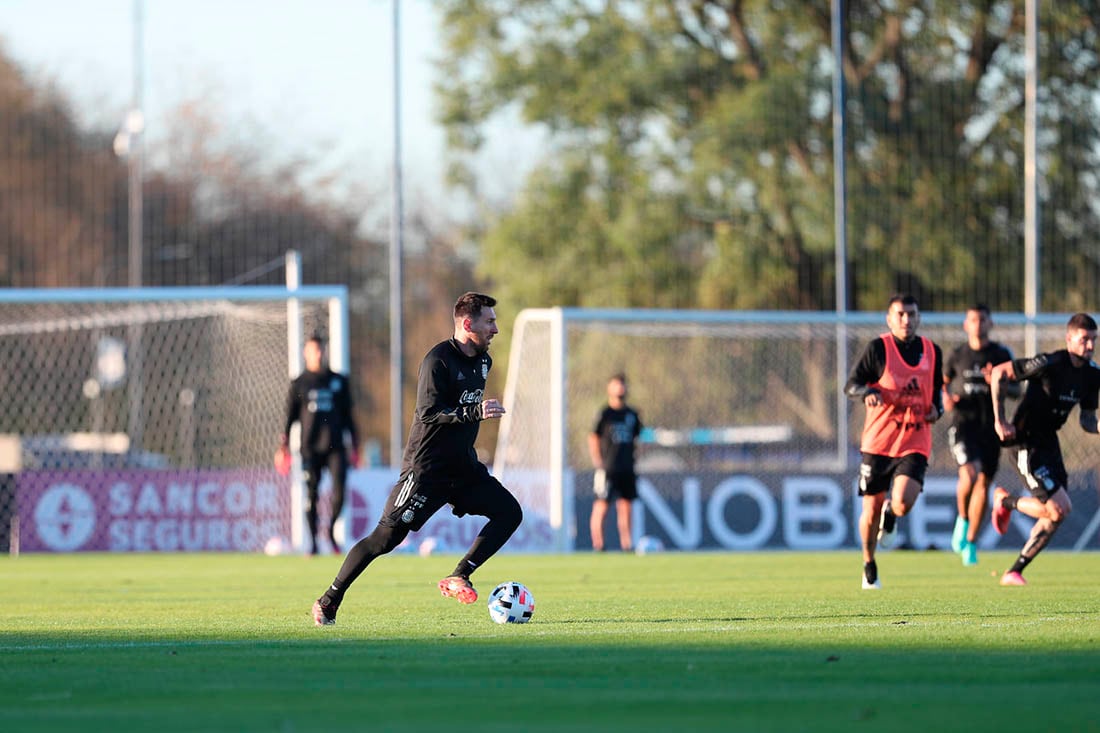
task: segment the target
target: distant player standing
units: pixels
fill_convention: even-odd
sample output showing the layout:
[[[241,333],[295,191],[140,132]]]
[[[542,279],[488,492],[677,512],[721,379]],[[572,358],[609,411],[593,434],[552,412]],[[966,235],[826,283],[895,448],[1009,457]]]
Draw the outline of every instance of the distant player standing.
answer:
[[[1004,535],[1013,508],[1037,520],[1015,563],[1002,576],[999,584],[1007,586],[1027,585],[1021,573],[1047,545],[1072,508],[1068,490],[1068,478],[1057,434],[1075,405],[1079,405],[1079,423],[1085,432],[1098,434],[1097,411],[1100,388],[1100,369],[1092,360],[1097,334],[1097,323],[1089,314],[1077,313],[1069,320],[1065,337],[1066,349],[1008,362],[994,367],[991,378],[992,396],[996,431],[1006,445],[1016,446],[1017,466],[1032,496],[1016,498],[1000,487],[994,491],[992,521],[997,532]],[[1007,384],[1013,381],[1027,381],[1026,389],[1012,421],[1006,422],[1003,402]]]
[[[287,400],[285,427],[275,457],[276,468],[285,475],[290,469],[289,437],[291,426],[297,421],[301,428],[301,454],[308,501],[306,512],[311,541],[311,554],[317,554],[319,484],[323,469],[329,470],[332,486],[330,519],[328,533],[334,553],[341,552],[333,531],[343,507],[348,465],[358,465],[358,433],[352,411],[353,404],[348,379],[343,375],[332,371],[324,362],[325,347],[321,337],[314,335],[306,341],[303,351],[306,370],[291,382]],[[351,444],[345,445],[345,432]]]
[[[851,371],[846,387],[849,398],[862,401],[867,409],[861,443],[862,463],[860,469],[859,493],[862,498],[862,510],[859,523],[864,565],[862,589],[877,589],[881,587],[875,560],[876,544],[888,548],[895,535],[897,518],[908,514],[922,490],[931,448],[930,425],[942,416],[942,353],[931,340],[915,335],[920,320],[918,304],[911,295],[897,295],[889,301],[886,321],[890,331],[867,343],[861,358]]]
[[[437,583],[443,596],[456,598],[463,605],[475,602],[478,596],[468,577],[500,549],[520,525],[523,513],[517,500],[479,463],[474,447],[481,420],[502,418],[505,411],[498,400],[485,398],[484,391],[492,361],[488,353],[491,340],[498,332],[494,297],[468,291],[457,300],[453,310],[454,336],[434,346],[424,358],[419,369],[416,406],[399,479],[390,494],[376,528],[350,550],[334,580],[312,607],[312,617],[317,626],[333,624],[346,591],[374,559],[395,549],[410,532],[419,530],[430,517],[445,504],[451,504],[456,515],[476,514],[489,519],[451,575]]]
[[[632,503],[637,497],[635,462],[635,443],[642,429],[640,415],[626,403],[627,383],[625,375],[620,373],[612,376],[607,385],[608,404],[600,410],[592,431],[588,436],[588,446],[594,469],[594,498],[590,521],[590,527],[593,549],[601,552],[604,548],[603,525],[608,511],[610,498],[615,500],[620,544],[623,551],[632,550],[632,534],[631,517]]]
[[[958,465],[957,502],[958,513],[951,541],[952,550],[960,554],[964,565],[977,565],[976,542],[986,510],[988,492],[999,465],[1001,445],[994,427],[993,409],[989,382],[992,368],[1013,358],[1011,351],[1002,344],[990,340],[989,335],[993,322],[988,306],[977,304],[967,309],[963,325],[968,341],[958,346],[946,360],[944,375],[946,400],[944,404],[952,419],[948,434],[950,447]],[[1016,395],[1019,391],[1015,385],[1009,385]]]

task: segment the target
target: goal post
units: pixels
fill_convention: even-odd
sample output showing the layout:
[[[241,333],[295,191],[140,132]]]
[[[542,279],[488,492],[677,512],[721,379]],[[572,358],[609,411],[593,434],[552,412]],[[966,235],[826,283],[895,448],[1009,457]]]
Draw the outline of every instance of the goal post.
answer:
[[[887,331],[884,312],[677,311],[648,309],[547,308],[522,310],[514,324],[504,397],[507,411],[499,430],[493,469],[496,476],[519,496],[527,513],[546,520],[561,550],[587,548],[592,475],[585,439],[606,399],[606,382],[613,373],[626,372],[630,387],[629,403],[640,411],[645,428],[639,444],[640,501],[635,502],[635,535],[654,534],[666,544],[685,549],[851,547],[857,544],[855,486],[864,409],[842,396],[847,374],[868,341]],[[1054,540],[1066,549],[1096,548],[1100,516],[1096,438],[1078,429],[1075,416],[1060,434],[1078,516]],[[925,492],[909,540],[915,546],[944,546],[951,530],[957,469],[947,443],[948,419],[933,425],[933,450]],[[1040,351],[1063,349],[1067,314],[996,314],[992,337],[1023,357],[1029,331],[1037,332]],[[940,345],[946,358],[963,340],[963,313],[923,313],[920,333]],[[1024,489],[1006,450],[996,479],[1021,494]],[[1005,538],[1006,548],[1020,537]]]
[[[6,367],[0,373],[0,434],[14,438],[18,447],[7,471],[9,489],[0,498],[0,544],[27,550],[257,550],[276,534],[301,545],[301,481],[290,484],[273,472],[271,457],[283,424],[288,376],[295,376],[304,333],[323,332],[329,341],[332,369],[348,372],[348,294],[345,286],[236,286],[81,289],[0,289],[0,354]]]

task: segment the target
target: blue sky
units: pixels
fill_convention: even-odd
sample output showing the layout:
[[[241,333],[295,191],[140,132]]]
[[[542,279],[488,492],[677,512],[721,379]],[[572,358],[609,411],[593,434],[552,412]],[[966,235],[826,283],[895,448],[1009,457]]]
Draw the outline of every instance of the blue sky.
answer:
[[[145,113],[150,141],[165,127],[166,118],[182,101],[200,98],[224,116],[225,124],[258,127],[274,140],[275,154],[329,156],[352,176],[387,186],[392,159],[392,5],[390,0],[144,0]],[[133,83],[133,0],[0,0],[0,43],[34,80],[54,79],[87,122],[109,127],[121,121],[129,102]],[[407,193],[412,204],[418,196],[433,201],[442,194],[444,138],[433,119],[432,64],[438,45],[437,13],[429,0],[402,0],[403,146]],[[489,170],[501,166],[496,185],[519,184],[514,159],[490,145],[483,158]]]

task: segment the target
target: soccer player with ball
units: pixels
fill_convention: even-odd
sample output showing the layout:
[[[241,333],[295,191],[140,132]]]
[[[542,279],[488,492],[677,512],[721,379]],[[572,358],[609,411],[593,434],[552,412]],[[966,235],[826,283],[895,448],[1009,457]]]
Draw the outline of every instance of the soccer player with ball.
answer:
[[[464,604],[474,604],[478,596],[469,576],[502,547],[520,525],[523,513],[518,502],[489,472],[477,458],[474,446],[481,420],[501,418],[506,412],[498,400],[484,397],[486,379],[493,362],[488,353],[491,340],[498,332],[494,297],[468,291],[457,300],[453,310],[454,336],[436,345],[425,356],[419,369],[416,405],[399,479],[390,494],[376,528],[350,550],[334,580],[312,607],[312,617],[317,626],[333,624],[346,591],[374,559],[395,549],[409,533],[420,529],[429,518],[446,503],[451,505],[456,515],[476,514],[490,519],[452,573],[438,582],[439,592]]]
[[[1047,545],[1072,508],[1068,490],[1068,478],[1057,435],[1075,405],[1079,405],[1079,424],[1086,433],[1099,433],[1096,410],[1100,401],[1100,369],[1092,360],[1097,334],[1097,322],[1087,313],[1077,313],[1068,321],[1065,339],[1066,349],[1007,362],[994,367],[991,376],[991,388],[996,432],[1005,445],[1015,446],[1018,468],[1032,496],[1016,498],[1000,487],[994,491],[992,518],[994,528],[1000,535],[1006,532],[1012,510],[1016,510],[1037,520],[1015,563],[1003,575],[999,584],[1006,586],[1026,586],[1023,571]],[[1011,423],[1005,419],[1004,396],[1009,384],[1027,381],[1026,389]]]
[[[920,319],[917,301],[912,295],[896,295],[889,301],[887,315],[888,332],[869,342],[849,376],[845,391],[851,399],[861,400],[867,409],[861,443],[862,462],[860,468],[859,493],[862,498],[862,510],[859,523],[864,565],[862,589],[881,588],[875,557],[876,546],[889,547],[895,538],[897,518],[908,513],[921,492],[931,450],[931,424],[942,416],[943,359],[940,347],[930,340],[916,335]]]

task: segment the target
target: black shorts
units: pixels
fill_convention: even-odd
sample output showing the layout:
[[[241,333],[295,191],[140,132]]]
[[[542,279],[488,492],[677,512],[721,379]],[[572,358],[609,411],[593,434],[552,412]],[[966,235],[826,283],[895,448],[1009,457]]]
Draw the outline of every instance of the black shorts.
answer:
[[[1059,444],[1056,438],[1054,442],[1035,445],[1020,445],[1015,447],[1016,466],[1030,493],[1035,497],[1044,502],[1060,488],[1068,490],[1068,477]]]
[[[454,515],[461,517],[469,514],[488,516],[495,514],[496,510],[515,503],[515,497],[482,466],[480,471],[475,470],[459,478],[437,479],[433,477],[422,479],[410,472],[401,477],[389,494],[379,523],[391,527],[401,527],[417,532],[444,504],[451,504]]]
[[[927,457],[917,453],[908,454],[901,457],[892,457],[866,453],[862,453],[862,461],[860,469],[859,496],[874,495],[889,491],[896,476],[908,476],[923,486],[928,463]]]
[[[599,500],[607,500],[619,498],[631,501],[637,499],[637,481],[635,473],[615,472],[610,473],[602,470],[595,471],[593,478],[593,487],[595,498]]]
[[[951,426],[948,431],[948,440],[953,456],[960,467],[969,463],[979,462],[981,466],[981,473],[992,479],[998,470],[1001,450],[1000,440],[994,430],[982,426],[965,423],[961,425]]]

